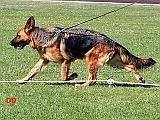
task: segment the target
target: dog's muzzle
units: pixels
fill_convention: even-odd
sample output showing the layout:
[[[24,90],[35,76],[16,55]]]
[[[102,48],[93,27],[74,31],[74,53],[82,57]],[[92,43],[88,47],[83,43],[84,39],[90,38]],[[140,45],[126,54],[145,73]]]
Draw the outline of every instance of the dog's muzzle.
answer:
[[[21,41],[17,42],[11,41],[10,44],[11,46],[15,46],[13,47],[19,50],[23,49],[24,47],[24,46],[28,45],[28,42],[24,41]]]

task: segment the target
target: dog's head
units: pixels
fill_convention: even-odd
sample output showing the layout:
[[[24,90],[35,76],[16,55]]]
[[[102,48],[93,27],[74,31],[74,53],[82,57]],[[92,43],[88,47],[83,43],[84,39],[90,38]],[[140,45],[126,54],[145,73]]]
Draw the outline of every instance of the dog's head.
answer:
[[[34,42],[33,44],[32,36],[31,35],[34,29],[35,23],[34,17],[32,15],[28,20],[24,28],[22,28],[18,31],[17,35],[10,43],[10,45],[15,46],[13,47],[20,50],[24,48],[24,46],[28,45],[33,46]]]

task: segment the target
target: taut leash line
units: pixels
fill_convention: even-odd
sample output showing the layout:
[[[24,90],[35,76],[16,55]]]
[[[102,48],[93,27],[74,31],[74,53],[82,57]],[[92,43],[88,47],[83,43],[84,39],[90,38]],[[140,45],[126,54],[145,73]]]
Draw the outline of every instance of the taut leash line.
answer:
[[[131,6],[136,3],[139,3],[143,0],[139,0],[137,1],[127,5],[113,10],[103,14],[90,19],[84,21],[74,25],[67,28],[65,28],[58,32],[59,33],[65,30],[73,28],[85,23],[86,23],[99,18],[111,13],[118,11],[127,7]]]

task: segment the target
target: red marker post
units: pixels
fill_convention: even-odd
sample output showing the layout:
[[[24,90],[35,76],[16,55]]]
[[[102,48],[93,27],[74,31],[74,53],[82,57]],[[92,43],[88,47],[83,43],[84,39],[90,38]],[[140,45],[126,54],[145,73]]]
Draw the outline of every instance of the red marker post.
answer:
[[[16,98],[6,98],[6,103],[9,104],[11,103],[14,104],[16,103]]]

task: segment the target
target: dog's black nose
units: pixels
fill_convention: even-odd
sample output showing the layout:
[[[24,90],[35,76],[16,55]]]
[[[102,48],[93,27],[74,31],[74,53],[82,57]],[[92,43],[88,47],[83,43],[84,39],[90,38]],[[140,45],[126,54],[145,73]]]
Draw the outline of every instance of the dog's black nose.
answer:
[[[12,46],[15,44],[11,41],[9,44]]]

